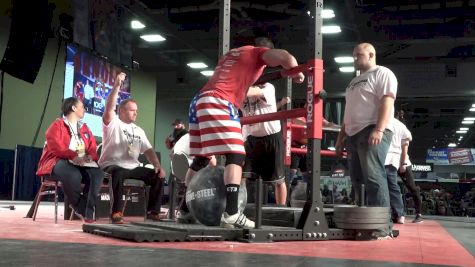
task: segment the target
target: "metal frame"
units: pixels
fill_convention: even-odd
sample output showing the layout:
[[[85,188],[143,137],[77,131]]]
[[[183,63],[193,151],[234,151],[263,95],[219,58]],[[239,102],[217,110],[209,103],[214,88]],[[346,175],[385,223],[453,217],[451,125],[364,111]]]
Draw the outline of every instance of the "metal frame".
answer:
[[[310,54],[314,57],[307,62],[308,66],[307,77],[307,112],[306,116],[307,122],[307,128],[309,141],[307,151],[307,167],[309,174],[313,177],[309,182],[310,189],[307,201],[304,206],[297,229],[293,230],[271,230],[249,229],[245,234],[246,240],[250,242],[259,242],[283,240],[322,240],[335,239],[334,233],[346,236],[346,235],[353,236],[353,231],[347,231],[335,229],[330,233],[323,209],[323,203],[320,194],[320,177],[321,157],[320,152],[321,148],[322,132],[323,100],[321,99],[323,88],[322,35],[321,31],[322,25],[322,19],[323,1],[311,0],[311,10],[315,19],[312,24],[310,30],[310,34],[312,37],[310,45]]]
[[[323,89],[322,32],[321,34],[323,0],[310,0],[315,19],[311,25],[310,34],[312,38],[309,51],[312,57],[305,66],[300,66],[287,72],[287,75],[301,71],[307,71],[307,106],[306,110],[301,109],[278,112],[281,119],[293,118],[299,116],[306,116],[309,142],[307,153],[308,170],[312,177],[308,197],[302,212],[297,228],[281,227],[270,227],[261,225],[262,215],[261,211],[262,197],[262,179],[257,178],[256,207],[256,228],[237,231],[228,229],[196,225],[191,227],[172,223],[135,223],[147,227],[137,230],[135,225],[120,228],[119,231],[110,231],[118,226],[83,225],[83,231],[101,235],[107,235],[141,242],[148,236],[148,241],[189,241],[234,240],[250,242],[293,241],[313,240],[350,239],[358,238],[355,230],[330,229],[324,213],[323,204],[320,194],[320,176],[323,104],[325,93]],[[220,4],[220,23],[219,56],[223,55],[229,50],[230,16],[230,0],[222,0]],[[262,122],[272,114],[257,115]]]

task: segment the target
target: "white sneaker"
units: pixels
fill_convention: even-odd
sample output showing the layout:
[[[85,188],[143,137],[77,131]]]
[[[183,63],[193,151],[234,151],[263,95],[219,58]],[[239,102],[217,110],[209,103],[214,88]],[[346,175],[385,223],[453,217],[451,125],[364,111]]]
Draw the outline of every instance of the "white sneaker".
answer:
[[[246,217],[243,213],[237,213],[232,215],[228,215],[227,212],[224,212],[221,219],[221,226],[225,228],[236,228],[234,227],[240,228],[244,228],[248,229],[255,228],[255,223],[251,220]]]
[[[405,216],[401,216],[397,218],[397,223],[400,224],[404,224],[405,222]]]

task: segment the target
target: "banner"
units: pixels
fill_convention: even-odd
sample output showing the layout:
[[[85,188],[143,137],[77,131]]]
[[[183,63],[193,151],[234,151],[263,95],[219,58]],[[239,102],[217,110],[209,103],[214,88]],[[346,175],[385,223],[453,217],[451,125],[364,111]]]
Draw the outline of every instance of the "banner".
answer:
[[[325,185],[327,186],[329,190],[332,190],[335,185],[336,189],[340,192],[344,189],[346,190],[348,194],[350,194],[352,185],[351,180],[349,176],[346,176],[342,178],[333,178],[326,176],[321,176],[320,183],[321,189],[323,189]]]
[[[474,159],[475,149],[465,148],[438,148],[434,149],[428,149],[426,157],[426,163],[432,163],[436,165],[475,165]]]

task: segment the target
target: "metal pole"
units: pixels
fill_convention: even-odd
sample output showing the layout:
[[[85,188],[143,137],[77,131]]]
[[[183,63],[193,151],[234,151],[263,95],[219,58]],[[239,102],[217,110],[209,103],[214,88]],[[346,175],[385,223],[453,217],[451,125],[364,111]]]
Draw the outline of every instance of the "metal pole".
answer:
[[[177,178],[172,174],[170,174],[169,179],[169,210],[168,219],[172,220],[173,222],[176,218],[175,217],[175,211],[176,207],[175,200],[176,202],[177,180],[176,182]]]
[[[225,54],[229,51],[230,43],[230,22],[231,4],[231,0],[220,0],[219,27],[219,51],[218,58],[222,57]]]
[[[290,188],[291,184],[291,180],[293,177],[290,166],[291,164],[291,151],[292,133],[292,129],[291,127],[292,123],[292,119],[288,118],[283,124],[282,130],[284,139],[284,144],[285,152],[284,157],[285,173],[287,177],[286,182],[287,191],[286,204],[290,203],[290,199],[291,193]],[[292,110],[292,81],[291,77],[287,77],[286,82],[287,93],[286,94],[290,101],[286,105],[286,110]]]
[[[311,19],[310,36],[312,36],[310,44],[310,54],[311,58],[308,62],[310,69],[307,73],[306,115],[307,123],[308,150],[307,157],[307,164],[308,170],[310,191],[297,228],[303,229],[303,240],[314,240],[313,233],[317,232],[317,239],[328,239],[328,226],[323,209],[322,199],[320,193],[320,179],[321,155],[320,155],[322,135],[323,100],[320,96],[323,89],[323,72],[322,49],[322,19],[323,1],[319,0],[311,0],[311,6],[310,10],[314,15],[314,20]]]
[[[255,229],[260,229],[262,225],[262,215],[263,195],[263,181],[261,177],[259,176],[256,180],[256,189],[255,212]]]
[[[219,48],[218,55],[218,59],[225,55],[229,51],[230,43],[230,22],[231,4],[231,0],[220,0],[219,19],[219,34],[218,32],[219,39],[218,50]],[[224,156],[217,156],[216,158],[218,166],[225,166],[225,160]]]
[[[286,122],[282,128],[283,129],[284,137],[285,156],[284,161],[285,166],[290,166],[291,162],[291,148],[292,128],[289,126],[292,125],[292,118],[287,118]],[[292,101],[292,79],[289,77],[287,77],[286,82],[287,93],[287,97],[289,97]],[[292,105],[290,100],[286,106],[286,110],[290,110],[292,109]],[[290,174],[290,169],[286,172]]]
[[[18,148],[18,145],[15,146],[14,161],[13,177],[12,194],[12,201],[15,200],[15,195],[16,191],[15,187],[16,185],[17,167]]]

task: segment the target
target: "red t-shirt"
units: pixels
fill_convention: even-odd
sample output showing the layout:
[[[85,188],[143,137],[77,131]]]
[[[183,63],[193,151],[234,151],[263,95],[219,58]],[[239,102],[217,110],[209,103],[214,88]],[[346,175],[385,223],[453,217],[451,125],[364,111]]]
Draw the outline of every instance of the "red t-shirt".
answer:
[[[227,54],[220,59],[213,75],[205,86],[201,90],[201,92],[208,91],[213,91],[215,96],[226,100],[232,103],[237,108],[239,109],[245,98],[249,88],[261,75],[266,65],[260,56],[270,48],[249,46],[245,46],[230,50]]]

